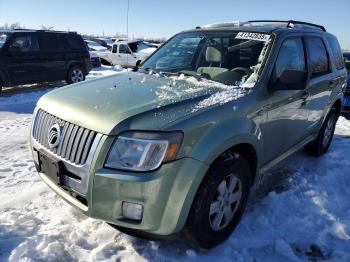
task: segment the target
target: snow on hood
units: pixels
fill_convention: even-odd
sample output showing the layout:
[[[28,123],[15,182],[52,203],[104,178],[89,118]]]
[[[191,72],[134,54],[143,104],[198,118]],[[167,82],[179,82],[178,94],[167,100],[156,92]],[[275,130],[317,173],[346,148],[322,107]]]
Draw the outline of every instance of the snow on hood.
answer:
[[[97,53],[92,51],[89,51],[91,59],[92,58],[98,58],[99,57]]]
[[[157,48],[149,47],[150,48],[146,48],[139,51],[138,53],[142,53],[150,55],[151,54],[155,51],[157,50]]]
[[[247,93],[242,88],[234,86],[230,86],[207,80],[198,80],[192,77],[184,77],[174,78],[131,72],[120,72],[113,76],[95,81],[90,81],[73,85],[51,92],[46,95],[39,101],[38,105],[50,113],[65,120],[101,133],[108,134],[112,134],[114,129],[118,123],[142,113],[155,111],[163,107],[178,107],[178,103],[185,103],[192,107],[192,112],[213,106],[220,105],[237,99]],[[177,109],[175,118],[180,118],[191,112],[183,112]],[[164,119],[164,123],[159,123],[158,129],[168,123],[169,119]]]

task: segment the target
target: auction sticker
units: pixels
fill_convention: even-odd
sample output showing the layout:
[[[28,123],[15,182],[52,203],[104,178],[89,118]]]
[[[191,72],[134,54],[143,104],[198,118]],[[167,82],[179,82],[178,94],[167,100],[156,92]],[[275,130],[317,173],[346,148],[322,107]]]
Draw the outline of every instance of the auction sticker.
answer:
[[[265,42],[269,40],[270,39],[270,35],[268,34],[257,33],[251,32],[239,32],[236,36],[235,38],[238,39],[246,39],[259,41],[263,41]]]

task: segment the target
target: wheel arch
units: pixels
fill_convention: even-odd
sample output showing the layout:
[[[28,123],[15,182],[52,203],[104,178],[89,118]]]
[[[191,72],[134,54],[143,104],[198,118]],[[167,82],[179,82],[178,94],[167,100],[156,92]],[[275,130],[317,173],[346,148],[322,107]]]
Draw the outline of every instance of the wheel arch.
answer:
[[[70,70],[73,66],[80,66],[83,70],[86,76],[88,72],[86,72],[86,68],[84,66],[82,62],[78,61],[70,61],[67,66],[67,70],[66,72],[67,76]]]
[[[342,107],[342,101],[339,97],[333,104],[331,108],[331,109],[336,110],[338,117],[341,113]]]

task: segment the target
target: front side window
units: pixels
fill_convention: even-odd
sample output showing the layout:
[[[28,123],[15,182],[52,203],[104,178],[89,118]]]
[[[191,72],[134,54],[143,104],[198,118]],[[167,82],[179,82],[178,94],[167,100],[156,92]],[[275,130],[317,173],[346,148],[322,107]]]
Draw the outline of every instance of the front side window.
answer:
[[[277,60],[276,60],[274,76],[276,79],[280,78],[284,70],[290,70],[305,71],[306,67],[304,49],[302,40],[299,38],[291,38],[293,39],[288,39],[284,41],[280,49]]]
[[[39,46],[38,41],[36,36],[32,35],[24,35],[22,36],[16,36],[14,40],[10,46],[10,50],[16,50],[16,52],[35,52],[39,51]]]
[[[198,31],[178,34],[160,48],[147,60],[142,65],[140,69],[147,70],[151,70],[162,75],[180,75],[182,74],[202,78],[222,83],[226,85],[245,86],[250,87],[254,86],[260,72],[262,61],[265,57],[265,51],[270,42],[270,35],[262,33],[230,32],[208,32]]]
[[[127,46],[128,45],[122,44],[120,45],[119,46],[119,53],[124,53],[125,54],[129,53],[129,50]]]
[[[338,41],[334,38],[328,37],[330,38],[327,38],[329,44],[330,44],[333,61],[335,62],[335,65],[338,70],[344,68],[344,61],[340,46],[339,45]]]
[[[326,48],[321,38],[314,37],[312,38],[308,38],[307,40],[308,46],[308,50],[310,62],[311,77],[316,77],[322,75],[323,75],[329,72],[329,62],[327,53]]]

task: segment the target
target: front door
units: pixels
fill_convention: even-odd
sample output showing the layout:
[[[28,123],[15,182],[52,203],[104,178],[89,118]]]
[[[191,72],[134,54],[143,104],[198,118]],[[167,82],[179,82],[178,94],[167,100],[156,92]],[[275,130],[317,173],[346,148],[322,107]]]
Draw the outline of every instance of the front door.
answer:
[[[16,34],[11,41],[8,48],[6,52],[5,59],[6,60],[4,64],[10,78],[11,84],[19,84],[34,83],[40,81],[42,66],[39,57],[39,48],[37,36],[34,34]]]
[[[275,90],[269,94],[267,110],[268,118],[266,126],[267,134],[264,141],[264,161],[265,163],[277,157],[298,143],[305,137],[306,133],[305,129],[307,125],[308,117],[307,103],[309,102],[310,97],[307,90]],[[281,45],[277,59],[274,67],[273,74],[274,77],[279,78],[285,69],[303,71],[307,71],[306,60],[306,56],[304,50],[304,44],[302,38],[296,37],[298,38],[287,38]]]

